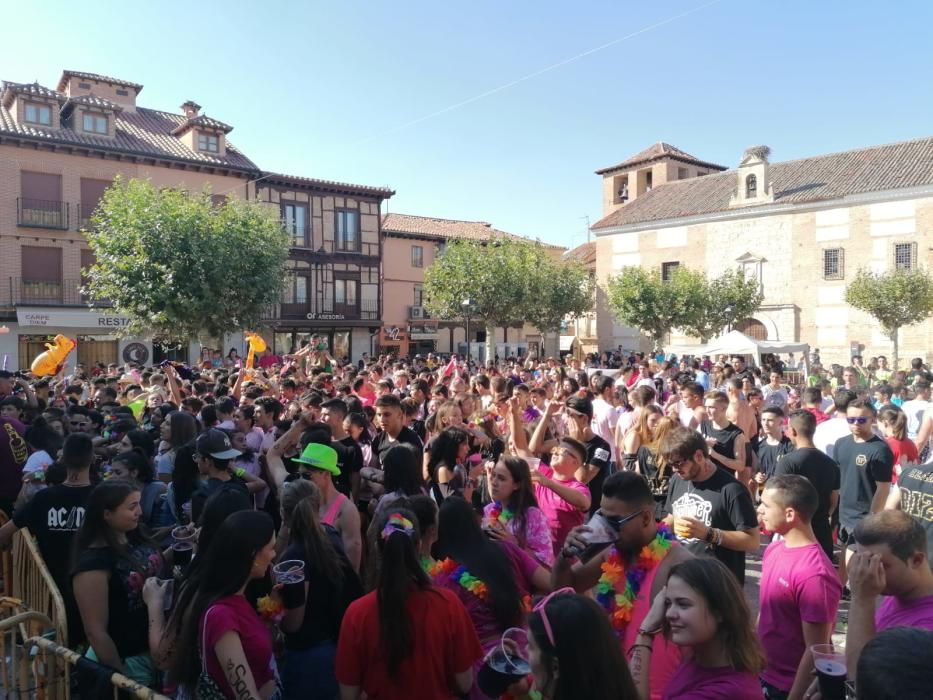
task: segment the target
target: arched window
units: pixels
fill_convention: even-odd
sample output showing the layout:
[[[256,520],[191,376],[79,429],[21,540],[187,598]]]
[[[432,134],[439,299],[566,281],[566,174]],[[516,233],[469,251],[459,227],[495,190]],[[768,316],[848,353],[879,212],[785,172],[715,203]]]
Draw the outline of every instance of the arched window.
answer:
[[[757,197],[757,177],[753,174],[751,174],[746,177],[745,183],[746,189],[746,198],[749,199]]]

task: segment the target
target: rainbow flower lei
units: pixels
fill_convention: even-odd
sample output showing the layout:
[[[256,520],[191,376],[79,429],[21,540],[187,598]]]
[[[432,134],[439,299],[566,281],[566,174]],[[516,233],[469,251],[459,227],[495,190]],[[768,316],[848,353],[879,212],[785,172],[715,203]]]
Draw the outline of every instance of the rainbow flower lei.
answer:
[[[259,614],[263,619],[278,623],[284,618],[284,607],[280,600],[275,599],[270,596],[263,596],[257,600],[256,607]]]
[[[458,565],[454,560],[448,558],[432,564],[427,572],[437,585],[446,582],[458,584],[484,602],[489,601],[489,592],[485,583],[468,572],[462,565]]]
[[[659,524],[657,537],[642,549],[634,566],[626,572],[619,551],[613,545],[607,558],[601,565],[602,574],[599,579],[596,588],[596,600],[602,605],[609,615],[611,625],[620,637],[631,620],[634,601],[648,572],[663,560],[673,545],[673,534],[665,525]]]
[[[488,514],[488,519],[491,521],[497,521],[505,525],[513,519],[514,515],[508,508],[504,508],[500,502],[497,501],[492,504]]]

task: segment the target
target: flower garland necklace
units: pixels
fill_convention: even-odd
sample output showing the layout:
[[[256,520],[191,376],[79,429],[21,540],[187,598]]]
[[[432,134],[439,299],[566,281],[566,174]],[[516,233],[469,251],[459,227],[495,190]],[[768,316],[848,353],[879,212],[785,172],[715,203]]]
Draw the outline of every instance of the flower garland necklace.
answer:
[[[433,564],[427,568],[427,572],[437,585],[447,582],[459,585],[484,602],[489,602],[489,592],[485,583],[471,574],[461,565],[451,559],[447,558]]]
[[[489,511],[488,517],[490,521],[496,521],[504,525],[506,525],[513,519],[514,515],[511,510],[504,506],[500,502],[495,501]]]
[[[666,525],[660,524],[656,538],[641,550],[634,566],[626,572],[621,556],[617,549],[613,546],[607,558],[601,565],[602,574],[599,579],[596,588],[596,599],[609,615],[611,625],[618,636],[622,635],[631,620],[634,602],[649,571],[664,559],[673,545],[673,535]]]

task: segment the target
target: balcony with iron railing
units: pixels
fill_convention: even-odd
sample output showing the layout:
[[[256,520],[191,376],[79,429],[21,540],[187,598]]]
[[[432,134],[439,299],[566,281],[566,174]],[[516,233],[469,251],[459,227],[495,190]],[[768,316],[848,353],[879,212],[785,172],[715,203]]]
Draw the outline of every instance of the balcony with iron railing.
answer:
[[[81,288],[84,283],[81,279],[38,280],[10,277],[8,283],[8,292],[11,305],[38,306],[108,307],[112,305],[111,301],[107,299],[95,299],[89,295],[83,294]]]
[[[303,302],[284,302],[267,307],[263,314],[262,319],[268,321],[363,321],[377,321],[379,317],[379,302],[375,300],[361,300],[354,304],[345,304],[335,303],[332,299],[324,300],[315,300],[311,299]]]
[[[69,209],[69,203],[55,200],[48,200],[19,197],[16,199],[17,211],[17,226],[64,230],[68,230],[70,224]]]

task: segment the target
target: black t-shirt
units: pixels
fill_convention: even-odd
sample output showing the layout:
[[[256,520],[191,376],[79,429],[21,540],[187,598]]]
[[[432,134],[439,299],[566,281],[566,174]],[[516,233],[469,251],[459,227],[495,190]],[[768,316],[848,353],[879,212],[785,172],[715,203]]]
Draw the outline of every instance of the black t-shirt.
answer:
[[[308,562],[304,548],[296,544],[288,547],[282,556],[282,561],[299,560],[305,562],[305,577],[308,584],[308,604],[305,608],[305,616],[299,631],[285,634],[285,645],[288,650],[306,650],[323,643],[330,642],[336,644],[341,623],[345,612],[350,603],[363,595],[361,581],[340,547],[335,547],[343,575],[343,579],[339,587],[311,562]]]
[[[158,575],[162,568],[162,558],[157,548],[146,544],[139,544],[128,548],[129,558],[120,555],[110,547],[92,547],[80,553],[73,574],[101,570],[108,572],[108,633],[113,640],[121,660],[136,655],[148,653],[148,611],[142,595],[143,586],[147,578]]]
[[[191,499],[192,509],[192,522],[198,522],[207,500],[213,495],[219,491],[228,489],[240,491],[249,498],[251,498],[250,494],[245,482],[237,476],[232,476],[227,480],[222,480],[214,478],[210,478],[200,484],[197,489],[192,495]]]
[[[392,440],[388,434],[384,431],[379,432],[373,442],[373,452],[378,458],[380,466],[387,451],[397,444],[402,443],[411,444],[420,451],[424,451],[424,444],[414,431],[407,427],[403,427],[395,440]]]
[[[53,578],[61,591],[70,590],[70,569],[72,561],[72,545],[74,537],[84,520],[86,503],[94,487],[90,485],[77,487],[57,485],[39,491],[19,510],[14,514],[13,521],[18,528],[28,528],[31,534],[36,538],[39,550]]]
[[[927,539],[928,552],[933,552],[933,463],[920,466],[907,466],[898,478],[898,487],[900,492],[901,510],[910,515],[924,527]]]
[[[601,437],[595,434],[584,443],[587,451],[587,464],[598,469],[598,473],[587,483],[591,494],[591,501],[590,514],[594,513],[600,507],[603,483],[608,476],[609,464],[611,460],[611,447],[608,442]]]
[[[891,483],[893,468],[893,453],[884,440],[874,435],[864,442],[856,442],[853,435],[840,438],[834,445],[833,454],[839,465],[841,473],[840,510],[840,525],[851,533],[860,520],[870,513],[871,503],[877,488],[877,483]]]
[[[759,465],[758,471],[765,474],[769,478],[775,474],[775,470],[778,464],[786,455],[794,450],[793,442],[785,436],[782,436],[779,442],[773,445],[768,442],[766,438],[761,438],[755,441],[753,449],[758,458]]]
[[[332,441],[331,445],[337,453],[338,466],[341,474],[332,478],[337,489],[346,496],[351,496],[351,475],[359,473],[363,465],[363,458],[361,446],[349,435],[342,439]]]
[[[741,531],[758,528],[758,520],[755,508],[747,488],[736,480],[729,471],[720,468],[704,482],[688,482],[675,475],[671,478],[664,514],[694,517],[708,526],[727,531]],[[712,553],[732,571],[740,583],[744,583],[745,569],[745,553],[721,547],[714,547]],[[678,538],[683,546],[694,555],[710,554],[709,547],[706,542],[693,538],[685,540]]]
[[[828,556],[832,557],[833,548],[829,510],[832,492],[840,488],[840,469],[837,463],[817,448],[800,448],[784,456],[777,465],[773,475],[796,474],[806,477],[813,485],[817,491],[819,500],[817,509],[812,519],[812,526],[817,539]]]
[[[727,472],[734,474],[734,470],[728,468],[716,458],[717,454],[733,460],[737,457],[735,450],[735,443],[738,436],[742,435],[742,430],[737,426],[731,422],[724,428],[717,428],[710,420],[702,421],[699,427],[699,432],[705,437],[715,438],[718,441],[712,447],[710,451],[710,460],[719,467],[727,470]]]

